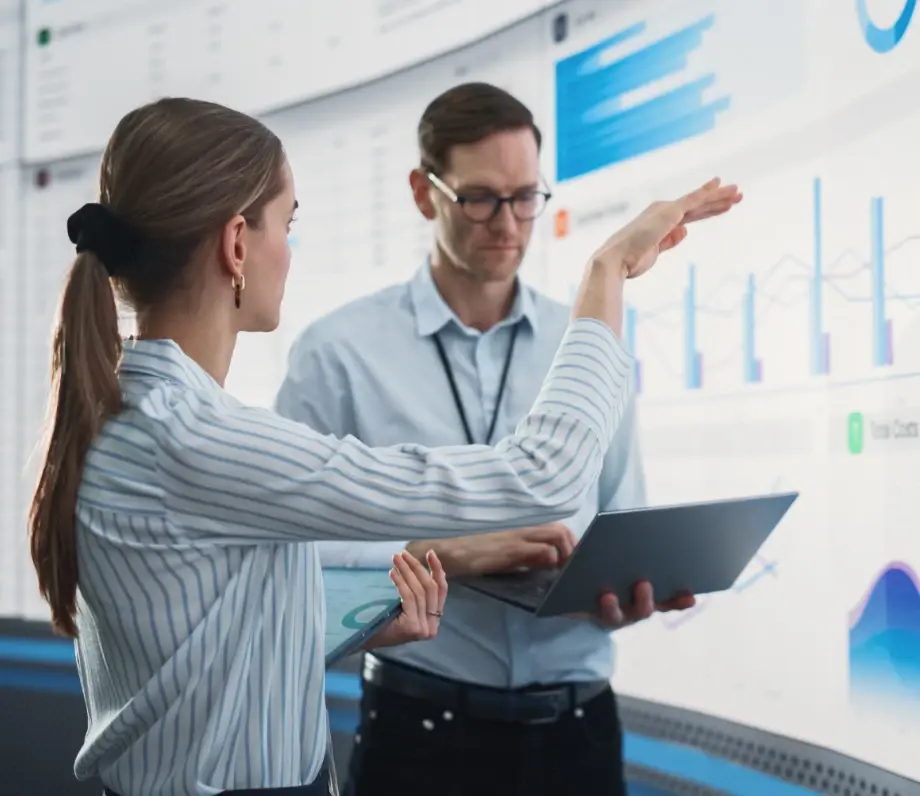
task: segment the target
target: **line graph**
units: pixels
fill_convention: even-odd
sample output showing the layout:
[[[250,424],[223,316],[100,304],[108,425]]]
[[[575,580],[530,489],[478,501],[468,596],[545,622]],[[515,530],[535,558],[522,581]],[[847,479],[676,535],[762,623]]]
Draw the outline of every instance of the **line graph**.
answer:
[[[869,237],[865,251],[849,246],[830,259],[826,253],[823,183],[821,177],[812,178],[811,258],[789,250],[762,270],[745,265],[706,284],[707,263],[688,263],[681,301],[670,300],[657,305],[630,305],[627,312],[626,341],[638,362],[640,372],[646,373],[652,362],[676,386],[679,381],[684,391],[699,391],[708,384],[712,374],[732,369],[737,384],[754,387],[765,383],[778,368],[761,355],[765,323],[782,311],[784,318],[801,317],[806,324],[808,357],[797,379],[830,377],[846,356],[850,366],[858,355],[860,369],[873,371],[892,367],[896,362],[898,332],[891,317],[894,308],[913,316],[920,305],[920,290],[901,290],[892,276],[891,260],[898,255],[906,264],[920,254],[920,234],[908,234],[888,244],[886,225],[887,197],[867,196],[866,214]],[[835,353],[831,345],[842,330],[852,334],[854,327],[862,331],[870,346],[867,358],[842,344]],[[841,327],[832,330],[833,313],[829,314],[827,304],[830,299],[862,313]],[[700,324],[705,320],[722,324],[707,346],[701,339]],[[682,341],[680,359],[676,361],[671,348],[677,334]]]

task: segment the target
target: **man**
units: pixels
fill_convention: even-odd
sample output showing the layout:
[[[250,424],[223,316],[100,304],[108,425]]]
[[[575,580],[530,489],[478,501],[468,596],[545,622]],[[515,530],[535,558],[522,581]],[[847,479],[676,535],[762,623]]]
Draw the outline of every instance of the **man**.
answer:
[[[355,436],[376,447],[411,440],[427,445],[494,443],[511,432],[533,403],[569,320],[569,309],[524,286],[516,277],[534,226],[549,197],[539,169],[540,133],[529,110],[506,92],[486,84],[463,84],[443,93],[425,109],[417,131],[421,163],[409,176],[416,207],[434,226],[434,243],[429,259],[409,283],[392,287],[336,310],[307,329],[292,347],[289,372],[276,400],[279,412],[329,434]],[[617,796],[625,793],[621,732],[614,695],[609,685],[614,663],[610,630],[652,611],[608,606],[595,617],[541,619],[459,587],[452,589],[438,638],[365,656],[362,715],[351,762],[349,788],[355,796],[388,793],[410,796],[439,794]],[[632,406],[613,441],[599,485],[580,513],[566,523],[409,546],[415,553],[435,548],[449,576],[550,565],[565,558],[598,509],[644,505],[646,496]],[[388,567],[399,546],[323,544],[323,565]]]

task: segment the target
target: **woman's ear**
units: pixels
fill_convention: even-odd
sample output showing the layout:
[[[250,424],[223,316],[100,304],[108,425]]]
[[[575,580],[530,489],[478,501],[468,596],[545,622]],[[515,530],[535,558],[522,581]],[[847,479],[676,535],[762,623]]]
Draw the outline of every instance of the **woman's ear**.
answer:
[[[225,224],[221,234],[218,250],[219,259],[229,278],[238,278],[242,275],[243,267],[247,252],[246,235],[247,223],[242,215],[237,215]]]

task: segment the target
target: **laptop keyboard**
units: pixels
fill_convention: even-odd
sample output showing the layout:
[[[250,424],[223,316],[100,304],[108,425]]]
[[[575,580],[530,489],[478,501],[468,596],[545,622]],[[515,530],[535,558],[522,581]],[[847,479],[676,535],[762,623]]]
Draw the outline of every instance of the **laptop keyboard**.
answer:
[[[508,575],[492,576],[486,576],[475,579],[476,586],[486,593],[536,609],[542,602],[550,588],[559,576],[559,569],[542,569]]]

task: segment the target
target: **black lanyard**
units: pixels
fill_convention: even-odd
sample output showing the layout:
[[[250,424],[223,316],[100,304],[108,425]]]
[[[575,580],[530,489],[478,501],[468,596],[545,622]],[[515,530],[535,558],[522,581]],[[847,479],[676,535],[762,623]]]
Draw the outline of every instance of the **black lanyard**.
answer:
[[[475,444],[461,397],[455,381],[454,375],[442,343],[436,333],[433,338],[446,376],[448,380],[455,404],[462,423],[468,444]],[[490,444],[494,434],[513,354],[516,339],[520,324],[514,324],[501,376],[499,388],[496,398],[494,411],[488,431],[485,444]]]

